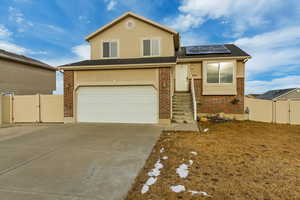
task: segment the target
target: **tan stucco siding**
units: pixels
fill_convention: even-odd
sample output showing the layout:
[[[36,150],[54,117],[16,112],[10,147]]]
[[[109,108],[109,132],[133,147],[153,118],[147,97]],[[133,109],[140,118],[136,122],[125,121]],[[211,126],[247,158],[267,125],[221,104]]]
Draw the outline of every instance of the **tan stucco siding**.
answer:
[[[277,98],[276,100],[290,100],[288,99],[293,100],[300,100],[300,89],[296,90],[295,90],[291,92],[286,94],[287,95],[283,95]]]
[[[201,61],[193,63],[187,63],[187,64],[189,68],[189,76],[191,73],[193,77],[196,78],[202,78],[203,74],[202,72],[203,70],[203,62]],[[236,69],[236,78],[244,78],[245,76],[245,63],[242,61],[239,60],[235,62],[237,62]],[[218,61],[220,60],[215,60]],[[225,59],[224,61],[226,61]]]
[[[52,94],[53,90],[55,90],[56,86],[56,76],[55,71],[53,71],[20,63],[2,59],[0,59],[0,92],[13,92],[17,95],[21,95],[28,94],[28,95],[40,93],[43,94]]]
[[[108,29],[98,35],[94,37],[89,41],[91,46],[91,59],[102,59],[102,41],[113,40],[117,40],[119,48],[119,58],[135,58],[142,57],[142,38],[156,38],[160,39],[160,56],[174,56],[175,52],[174,47],[174,43],[173,34],[169,33],[135,18],[131,17],[127,17]],[[126,26],[126,22],[130,20],[135,24],[133,28],[129,29]]]
[[[235,63],[234,65],[233,74],[233,82],[230,84],[211,84],[207,83],[207,71],[206,64],[207,66],[207,61],[204,61],[203,64],[203,87],[203,95],[237,95],[237,88],[236,79],[237,69],[237,65],[235,60],[223,60],[226,61],[231,61]],[[210,61],[208,62],[212,62],[214,61]],[[222,61],[217,61],[220,62]]]
[[[12,117],[12,97],[10,96],[2,96],[2,123],[11,123]]]
[[[80,86],[105,85],[153,85],[157,90],[158,86],[158,69],[152,68],[154,69],[135,69],[113,70],[97,70],[79,71],[75,71],[74,78],[75,89]]]
[[[245,63],[242,61],[237,61],[237,65],[236,72],[237,70],[236,74],[237,78],[244,78],[245,76]]]
[[[2,123],[2,96],[0,92],[0,126]]]
[[[189,76],[190,74],[194,77],[192,78],[202,78],[202,72],[201,74],[202,70],[202,62],[198,62],[200,63],[192,63],[188,65],[189,67],[189,73],[190,71]]]

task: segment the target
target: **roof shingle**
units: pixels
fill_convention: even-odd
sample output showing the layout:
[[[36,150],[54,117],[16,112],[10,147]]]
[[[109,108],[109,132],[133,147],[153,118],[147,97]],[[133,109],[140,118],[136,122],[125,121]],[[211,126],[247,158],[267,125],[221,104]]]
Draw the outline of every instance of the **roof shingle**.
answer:
[[[117,65],[136,64],[149,64],[168,63],[175,63],[176,61],[176,57],[174,56],[170,57],[153,57],[141,58],[123,59],[108,59],[90,60],[86,60],[78,62],[65,65],[61,66],[63,67],[72,66],[83,66],[102,65]]]
[[[19,62],[36,66],[42,68],[48,69],[53,71],[57,70],[55,68],[47,64],[37,60],[27,57],[13,53],[0,49],[0,58],[12,60],[18,62]]]
[[[230,50],[231,53],[213,53],[197,55],[188,55],[186,52],[186,48],[188,47],[181,47],[181,50],[177,52],[178,59],[179,58],[202,58],[227,57],[249,57],[251,56],[244,51],[235,45],[233,44],[225,44],[224,46],[229,50]]]
[[[297,89],[295,88],[287,88],[289,89],[284,89],[272,90],[268,91],[263,94],[256,97],[257,98],[259,99],[272,100],[278,97],[291,91]]]

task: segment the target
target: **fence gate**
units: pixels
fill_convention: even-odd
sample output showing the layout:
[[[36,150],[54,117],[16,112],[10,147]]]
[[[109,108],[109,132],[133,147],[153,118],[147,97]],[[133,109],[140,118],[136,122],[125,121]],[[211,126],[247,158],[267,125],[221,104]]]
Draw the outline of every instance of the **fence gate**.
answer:
[[[13,96],[12,100],[13,106],[12,105],[13,113],[13,122],[19,123],[20,122],[38,122],[40,121],[39,116],[39,96],[37,95],[24,95],[20,96]]]
[[[15,123],[33,123],[50,122],[48,123],[55,122],[63,122],[63,95],[19,95],[17,96],[12,96],[11,101],[12,119],[11,121]]]
[[[43,122],[63,122],[64,118],[63,101],[63,96],[61,95],[40,95],[40,121]]]
[[[290,105],[289,101],[277,101],[275,102],[274,103],[274,119],[273,121],[277,123],[286,124],[290,123]]]
[[[290,101],[290,123],[293,124],[298,124],[299,126],[300,122],[300,101]]]
[[[285,124],[290,124],[299,125],[300,123],[300,101],[294,100],[276,101],[259,99],[245,98],[245,108],[248,108],[249,112],[248,117],[249,120],[265,122],[269,122]]]

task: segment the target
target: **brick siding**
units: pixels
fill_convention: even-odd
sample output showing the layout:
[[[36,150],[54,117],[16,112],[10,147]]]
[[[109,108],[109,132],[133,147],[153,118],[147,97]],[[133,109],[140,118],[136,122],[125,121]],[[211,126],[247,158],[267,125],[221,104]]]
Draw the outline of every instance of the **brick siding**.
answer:
[[[237,95],[235,96],[219,95],[221,96],[213,95],[202,95],[202,79],[195,79],[195,90],[197,101],[198,106],[197,107],[198,113],[210,113],[214,114],[216,113],[237,114],[243,114],[244,112],[244,78],[237,78]],[[237,104],[233,104],[230,102],[236,98],[240,100]]]
[[[171,117],[171,109],[170,84],[170,68],[160,68],[159,71],[159,118],[162,119],[170,119]]]
[[[72,71],[64,71],[64,117],[73,117],[73,99],[74,81],[74,72]]]

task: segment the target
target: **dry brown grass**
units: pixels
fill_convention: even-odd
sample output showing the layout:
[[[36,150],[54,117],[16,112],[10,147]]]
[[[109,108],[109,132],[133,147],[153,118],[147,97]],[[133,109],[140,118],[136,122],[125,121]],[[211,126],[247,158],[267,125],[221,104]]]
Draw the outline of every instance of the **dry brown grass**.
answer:
[[[209,133],[205,134],[181,132],[171,133],[166,132],[162,134],[152,153],[148,159],[144,168],[140,173],[135,182],[126,199],[128,200],[149,199],[153,200],[174,199],[208,199],[261,200],[291,200],[300,199],[300,126],[279,125],[251,122],[229,122],[222,124],[206,124],[210,128]],[[168,160],[161,160],[164,166],[156,183],[150,186],[150,190],[142,196],[141,189],[143,185],[148,178],[147,172],[151,170],[156,161],[163,156],[168,156]],[[170,190],[170,186],[179,185],[185,185],[187,190],[195,190],[207,192],[212,197],[205,197],[198,195],[193,195],[187,192],[175,193]],[[187,164],[190,159],[195,162],[189,168],[189,176],[185,179],[181,179],[176,173],[176,168],[183,163]],[[163,153],[158,152],[163,146],[167,150]],[[199,152],[197,156],[191,155],[191,151]]]

